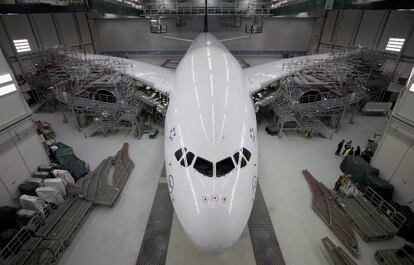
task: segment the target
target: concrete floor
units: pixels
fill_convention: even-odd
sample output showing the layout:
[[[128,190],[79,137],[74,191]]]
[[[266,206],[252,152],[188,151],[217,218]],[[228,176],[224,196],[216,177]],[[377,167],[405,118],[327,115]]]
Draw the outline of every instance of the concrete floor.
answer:
[[[307,183],[301,173],[301,169],[308,169],[312,174],[330,188],[340,173],[338,166],[342,159],[333,154],[338,141],[342,139],[352,139],[356,145],[364,146],[367,138],[375,132],[381,133],[387,120],[383,117],[355,116],[353,125],[348,124],[349,116],[345,116],[342,129],[330,140],[317,137],[308,139],[296,133],[284,134],[281,138],[267,135],[262,124],[258,125],[259,153],[259,181],[286,263],[290,265],[312,265],[329,264],[321,250],[321,238],[328,235],[336,244],[342,245],[311,208],[311,193]],[[130,144],[130,156],[137,163],[115,207],[110,209],[96,207],[64,254],[59,264],[64,265],[86,264],[91,265],[106,264],[133,265],[136,261],[163,165],[163,135],[162,131],[156,139],[150,140],[146,135],[140,140],[135,139],[124,130],[104,137],[99,135],[87,138],[75,128],[73,119],[69,118],[69,123],[63,123],[61,114],[37,114],[33,118],[51,122],[57,134],[57,140],[72,146],[79,157],[90,163],[91,168],[95,168],[102,159],[115,154],[125,141]],[[206,255],[194,247],[186,236],[177,219],[174,216],[167,258],[167,264],[249,264],[255,264],[249,233],[247,228],[238,243],[223,255],[215,256]],[[357,260],[359,264],[377,264],[372,256],[376,249],[399,247],[405,242],[398,237],[390,241],[365,244],[358,235],[361,257]]]
[[[328,236],[338,245],[344,248],[333,234],[311,208],[311,193],[307,183],[301,173],[302,169],[307,169],[328,187],[332,187],[340,173],[339,166],[341,159],[333,154],[340,139],[353,140],[354,145],[364,146],[368,137],[375,133],[382,133],[386,123],[386,117],[377,117],[355,116],[353,125],[348,124],[350,116],[346,114],[339,132],[333,135],[332,140],[315,137],[310,140],[296,133],[283,134],[281,138],[267,135],[262,124],[258,125],[259,153],[259,182],[287,265],[329,265],[321,249],[320,238]],[[162,130],[156,139],[150,140],[146,134],[140,141],[123,131],[106,136],[96,136],[87,138],[76,129],[73,119],[69,116],[69,123],[63,123],[61,114],[56,114],[35,114],[33,118],[51,122],[57,134],[57,140],[72,146],[79,157],[90,163],[91,168],[95,168],[101,160],[116,153],[125,141],[130,144],[130,155],[136,166],[114,208],[109,209],[96,207],[62,257],[59,265],[76,265],[80,264],[97,265],[131,265],[135,264],[140,248],[156,189],[163,166],[163,134]],[[184,264],[255,264],[249,233],[245,230],[240,240],[228,252],[218,256],[206,255],[195,248],[186,236],[177,219],[174,216],[167,257],[167,265]],[[397,237],[390,241],[365,244],[358,235],[361,257],[356,261],[361,265],[376,265],[373,254],[377,248],[393,248],[400,247],[404,241]],[[245,58],[246,62],[255,65],[260,59]],[[159,65],[163,60],[147,60]]]

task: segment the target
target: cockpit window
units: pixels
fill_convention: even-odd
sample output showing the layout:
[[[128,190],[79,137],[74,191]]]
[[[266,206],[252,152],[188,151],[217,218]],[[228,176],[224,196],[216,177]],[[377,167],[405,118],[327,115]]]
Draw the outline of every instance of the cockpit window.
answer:
[[[174,154],[177,160],[181,166],[186,167],[190,167],[194,163],[193,168],[202,174],[209,177],[213,177],[214,165],[216,166],[216,177],[220,177],[224,176],[229,173],[238,166],[240,158],[240,169],[246,166],[251,157],[251,152],[245,148],[241,148],[239,152],[234,153],[233,157],[228,157],[222,160],[215,163],[209,161],[205,159],[200,157],[196,157],[195,154],[188,150],[184,147],[177,150]]]
[[[243,154],[247,161],[249,161],[251,156],[251,152],[249,151],[245,148],[243,148]]]
[[[195,156],[192,152],[188,152],[187,154],[186,152],[186,158],[189,166],[190,165],[191,165]]]
[[[183,158],[180,163],[182,166],[187,167],[192,164],[194,158],[194,154],[191,152],[187,152]],[[187,161],[187,164],[184,162]]]
[[[183,155],[183,149],[179,149],[175,152],[175,156],[178,162],[182,157]]]
[[[219,177],[223,176],[231,172],[235,167],[235,166],[231,157],[228,157],[216,163],[216,176]]]
[[[240,152],[238,152],[233,155],[235,156],[233,156],[236,163],[237,165],[239,162]],[[246,166],[247,163],[244,157],[242,155],[241,160],[241,168],[245,166]]]
[[[200,157],[197,157],[194,164],[194,169],[195,169],[200,173],[209,177],[212,177],[213,175],[213,163],[207,160]]]

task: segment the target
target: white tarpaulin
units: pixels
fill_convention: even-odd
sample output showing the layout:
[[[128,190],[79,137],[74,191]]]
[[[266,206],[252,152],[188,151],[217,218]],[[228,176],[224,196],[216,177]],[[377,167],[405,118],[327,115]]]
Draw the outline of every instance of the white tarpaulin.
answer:
[[[62,179],[65,185],[71,183],[75,183],[74,179],[70,173],[66,170],[62,170],[56,169],[54,170],[53,171],[53,175],[57,178],[58,178]]]
[[[62,196],[66,196],[65,186],[63,180],[59,178],[52,178],[50,179],[45,179],[44,182],[44,186],[47,187],[53,187],[57,189],[60,193]]]
[[[23,209],[25,209],[43,212],[43,208],[44,206],[42,201],[38,197],[34,196],[26,195],[22,195],[20,198],[20,204]]]
[[[38,197],[44,201],[49,203],[53,203],[57,205],[60,205],[64,203],[64,200],[62,196],[58,190],[54,187],[40,187],[35,190]]]

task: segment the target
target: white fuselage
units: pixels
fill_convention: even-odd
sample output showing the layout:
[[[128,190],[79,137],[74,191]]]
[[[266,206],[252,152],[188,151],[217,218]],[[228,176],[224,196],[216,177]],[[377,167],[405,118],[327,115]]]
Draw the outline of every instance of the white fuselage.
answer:
[[[171,199],[177,216],[187,235],[198,248],[209,253],[221,253],[236,242],[246,226],[254,200],[257,180],[258,156],[256,134],[256,119],[253,105],[240,64],[234,57],[214,35],[204,32],[196,38],[181,61],[176,71],[176,87],[169,95],[170,99],[165,122],[165,154],[166,170]]]

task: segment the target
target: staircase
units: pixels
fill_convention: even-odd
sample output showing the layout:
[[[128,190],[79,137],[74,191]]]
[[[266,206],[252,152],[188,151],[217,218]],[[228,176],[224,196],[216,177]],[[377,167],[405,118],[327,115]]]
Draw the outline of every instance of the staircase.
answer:
[[[295,110],[290,110],[283,108],[283,105],[273,104],[273,108],[277,116],[275,120],[276,126],[279,130],[279,135],[283,130],[287,131],[291,130],[292,131],[308,132],[312,134],[319,134],[329,139],[332,135],[332,131],[322,122],[314,115],[306,115],[299,111]]]

